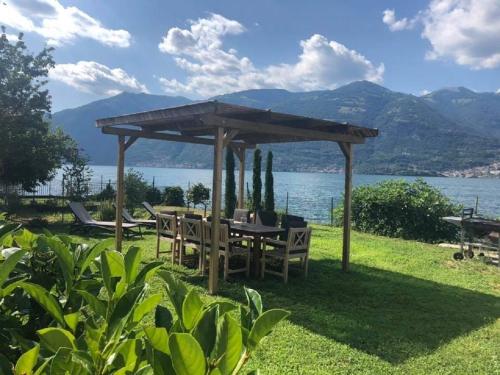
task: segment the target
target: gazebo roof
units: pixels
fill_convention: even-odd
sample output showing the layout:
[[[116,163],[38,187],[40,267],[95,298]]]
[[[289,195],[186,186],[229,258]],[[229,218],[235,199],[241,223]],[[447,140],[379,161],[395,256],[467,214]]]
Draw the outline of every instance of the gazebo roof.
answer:
[[[275,112],[215,101],[205,101],[187,105],[100,119],[96,121],[96,126],[102,128],[102,133],[144,138],[156,139],[205,144],[215,144],[213,139],[217,128],[222,127],[226,129],[227,141],[236,146],[252,147],[257,144],[308,141],[330,141],[346,143],[364,143],[365,138],[378,136],[378,130],[333,121]]]

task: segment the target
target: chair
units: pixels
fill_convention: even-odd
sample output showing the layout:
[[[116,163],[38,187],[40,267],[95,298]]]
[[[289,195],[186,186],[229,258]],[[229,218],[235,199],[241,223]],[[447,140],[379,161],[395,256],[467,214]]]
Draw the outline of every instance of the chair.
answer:
[[[187,212],[184,215],[185,218],[197,220],[203,220],[203,216],[198,214],[195,214]]]
[[[177,216],[159,213],[157,216],[156,224],[157,234],[157,240],[156,257],[159,258],[160,254],[168,252],[166,251],[160,252],[160,245],[161,239],[170,243],[170,250],[172,254],[172,263],[175,263],[179,255],[180,241],[179,231],[179,227],[177,221]]]
[[[277,216],[276,212],[272,211],[270,211],[258,210],[256,216],[256,224],[273,227],[276,226],[278,217]]]
[[[249,275],[250,269],[251,237],[229,237],[229,225],[221,223],[220,227],[219,246],[219,257],[224,257],[224,280],[227,280],[230,274],[245,272],[247,278]],[[203,228],[204,246],[200,261],[202,276],[204,273],[206,262],[206,257],[209,256],[212,250],[211,243],[211,238],[212,222],[203,222]],[[243,256],[245,260],[245,267],[234,269],[230,269],[230,259],[235,256]],[[246,241],[246,246],[242,243]]]
[[[147,227],[156,227],[156,220],[140,219],[136,219],[131,215],[127,209],[123,208],[122,209],[122,216],[125,221],[129,223],[140,225],[143,225]],[[113,204],[113,207],[115,207],[115,204]]]
[[[261,278],[264,278],[264,274],[267,273],[278,275],[283,277],[285,284],[288,280],[288,272],[290,260],[295,259],[299,259],[305,277],[307,277],[308,269],[309,252],[311,232],[311,228],[289,228],[288,239],[284,241],[264,238],[263,249],[261,272]],[[275,261],[282,262],[283,272],[266,269],[267,264]],[[266,249],[269,245],[272,249],[270,250]]]
[[[233,220],[235,221],[242,222],[249,222],[250,218],[250,213],[248,209],[235,209],[233,216]]]
[[[149,214],[151,219],[156,219],[156,215],[157,213],[155,209],[146,201],[142,202],[142,204],[143,206]]]
[[[116,229],[116,222],[108,221],[98,221],[92,218],[88,212],[80,202],[70,202],[69,206],[75,217],[76,222],[72,225],[86,229],[93,228],[98,228],[111,231]],[[129,235],[137,235],[142,236],[139,226],[139,234],[130,230],[133,228],[137,228],[139,224],[127,223],[122,223],[122,227],[128,239]]]
[[[183,264],[184,259],[186,256],[186,248],[190,248],[194,250],[195,254],[197,253],[201,254],[203,250],[203,239],[202,220],[194,219],[184,217],[180,219],[180,241],[179,260],[179,264]],[[199,267],[201,270],[201,256],[199,256]]]
[[[292,215],[283,215],[282,218],[280,227],[286,230],[285,231],[285,232],[279,236],[281,241],[287,241],[288,237],[288,233],[290,228],[306,228],[308,224],[307,221],[305,221],[303,217]]]

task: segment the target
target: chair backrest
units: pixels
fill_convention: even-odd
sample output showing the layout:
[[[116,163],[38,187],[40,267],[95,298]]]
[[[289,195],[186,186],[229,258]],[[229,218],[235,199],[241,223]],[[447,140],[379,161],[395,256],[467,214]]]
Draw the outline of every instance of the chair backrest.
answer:
[[[269,211],[259,210],[256,215],[256,224],[267,226],[272,226],[272,227],[276,226],[278,217],[277,218],[277,214],[273,211]]]
[[[288,253],[301,252],[308,252],[310,243],[311,232],[311,228],[290,228],[288,232],[288,236],[286,250]]]
[[[155,210],[147,201],[142,202],[142,204],[146,210],[152,217],[156,217],[157,212]]]
[[[462,210],[462,219],[470,219],[472,218],[474,213],[474,209],[472,208],[466,208]]]
[[[185,212],[184,217],[188,219],[199,220],[201,221],[203,218],[203,216],[202,215]]]
[[[286,241],[288,238],[288,234],[290,229],[293,228],[306,228],[308,224],[307,222],[302,219],[304,218],[296,217],[300,219],[298,220],[293,220],[294,216],[289,215],[292,216],[292,219],[288,218],[287,220],[282,220],[281,224],[281,228],[282,228],[286,229],[284,233],[280,235],[280,239]]]
[[[229,226],[221,221],[219,237],[219,248],[226,249],[228,245],[229,235]],[[205,245],[209,246],[211,245],[212,221],[208,221],[203,223],[203,237]]]
[[[180,233],[183,240],[193,242],[201,245],[203,239],[202,226],[202,221],[195,219],[190,219],[185,217],[180,219]]]
[[[75,216],[80,222],[85,223],[90,223],[94,221],[95,221],[84,207],[81,202],[71,202],[70,201],[69,206]]]
[[[177,222],[177,216],[159,213],[156,217],[157,236],[161,236],[175,239],[179,230]]]
[[[248,209],[235,209],[233,216],[233,220],[236,221],[242,222],[243,221],[249,222],[250,220],[250,213]],[[244,219],[246,220],[241,220]]]
[[[122,208],[122,215],[124,219],[128,222],[133,223],[135,220],[135,218],[130,214],[126,208]]]

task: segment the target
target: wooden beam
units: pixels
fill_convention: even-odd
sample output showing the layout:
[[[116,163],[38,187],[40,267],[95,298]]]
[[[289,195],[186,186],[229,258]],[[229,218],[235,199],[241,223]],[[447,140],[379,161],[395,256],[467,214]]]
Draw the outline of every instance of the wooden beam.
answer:
[[[342,261],[342,270],[346,272],[349,271],[350,255],[350,243],[351,221],[352,178],[352,169],[353,145],[346,143],[341,148],[345,153],[345,180],[344,203],[343,226],[343,238]]]
[[[212,192],[212,213],[211,248],[209,270],[209,279],[208,292],[211,294],[216,294],[218,287],[219,243],[220,235],[221,200],[222,188],[222,172],[224,140],[224,128],[217,128],[215,139],[214,154],[213,179]]]
[[[228,131],[230,132],[226,132],[224,135],[223,144],[225,148],[233,139],[239,132],[239,130],[237,129],[232,129]]]
[[[125,152],[133,143],[134,145],[135,141],[139,138],[135,136],[130,136],[132,137],[129,137],[125,144]]]
[[[342,142],[338,142],[338,144],[341,150],[345,157],[349,156],[348,155],[348,144]]]
[[[122,128],[110,127],[101,128],[102,133],[107,134],[127,136],[139,138],[151,139],[178,142],[199,144],[210,145],[214,145],[214,140],[208,138],[204,138],[172,134],[151,132],[142,130],[138,130]],[[247,145],[242,142],[231,142],[231,145],[240,146],[244,146],[247,148],[252,148],[256,145]]]
[[[123,221],[122,210],[123,212],[124,196],[124,169],[125,147],[125,136],[118,136],[118,150],[117,173],[117,181],[116,204],[116,223],[115,236],[116,250],[120,252],[122,251],[122,247],[123,229],[122,225]]]
[[[279,125],[267,123],[262,123],[224,117],[212,114],[209,114],[201,116],[202,121],[208,125],[237,129],[259,133],[276,135],[280,135],[284,137],[298,137],[303,138],[306,140],[318,140],[353,143],[364,143],[364,139],[365,138],[349,134],[328,132],[288,126]]]

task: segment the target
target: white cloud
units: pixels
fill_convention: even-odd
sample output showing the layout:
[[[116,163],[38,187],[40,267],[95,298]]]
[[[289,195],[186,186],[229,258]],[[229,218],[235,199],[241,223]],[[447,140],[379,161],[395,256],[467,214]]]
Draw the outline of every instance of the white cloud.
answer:
[[[0,5],[0,24],[7,26],[20,31],[37,33],[47,39],[48,45],[57,46],[72,42],[79,37],[89,38],[97,41],[105,45],[119,47],[129,47],[131,37],[128,31],[120,29],[109,29],[105,27],[97,20],[74,6],[70,6],[66,7],[60,4],[58,0],[3,0]]]
[[[420,91],[420,96],[424,96],[431,93],[431,91],[426,89]]]
[[[147,88],[136,79],[121,68],[111,68],[93,61],[80,61],[75,64],[58,64],[50,71],[49,76],[52,80],[60,81],[81,91],[102,96],[108,96],[115,95],[123,91],[138,92],[148,92]]]
[[[496,92],[496,94],[500,94],[500,87]]]
[[[205,97],[235,91],[256,88],[276,87],[292,90],[309,90],[330,89],[351,81],[364,79],[376,82],[382,82],[385,65],[376,66],[364,56],[335,41],[330,41],[322,35],[314,35],[300,43],[302,51],[295,63],[289,64],[270,65],[262,68],[257,68],[248,57],[241,57],[235,49],[224,49],[223,38],[228,35],[237,35],[245,32],[245,27],[238,22],[216,14],[212,14],[207,18],[191,21],[189,29],[183,29],[176,27],[169,29],[159,45],[160,51],[173,56],[177,65],[188,74],[185,82],[161,77],[160,82],[168,93],[182,93],[193,94]]]
[[[460,65],[468,66],[474,69],[486,69],[500,67],[500,0],[432,0],[427,8],[420,12],[411,20],[404,19],[396,20],[395,13],[389,9],[384,12],[383,22],[389,25],[390,29],[394,31],[405,29],[404,25],[412,23],[421,23],[423,28],[422,37],[428,40],[432,48],[426,53],[426,58],[431,60],[438,59],[450,59]]]
[[[398,31],[413,28],[415,24],[415,20],[413,19],[408,20],[406,17],[399,20],[396,19],[395,10],[391,9],[386,9],[383,13],[383,22],[388,25],[391,31]]]

